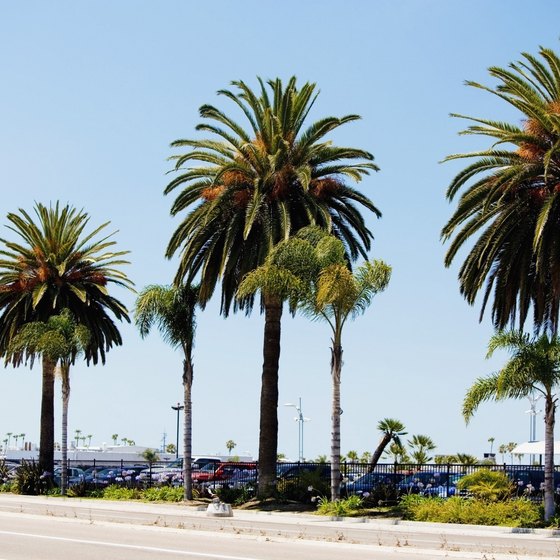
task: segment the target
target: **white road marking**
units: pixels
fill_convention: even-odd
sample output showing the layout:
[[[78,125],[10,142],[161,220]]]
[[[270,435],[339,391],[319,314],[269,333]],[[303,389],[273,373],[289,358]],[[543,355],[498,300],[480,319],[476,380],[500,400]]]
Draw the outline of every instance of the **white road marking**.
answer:
[[[133,545],[124,544],[102,541],[71,538],[50,536],[28,533],[8,531],[0,531],[0,535],[15,536],[56,541],[83,544],[99,545],[108,547],[137,550],[162,553],[175,554],[189,557],[202,558],[207,558],[221,560],[261,560],[255,557],[247,557],[187,551],[156,547]]]

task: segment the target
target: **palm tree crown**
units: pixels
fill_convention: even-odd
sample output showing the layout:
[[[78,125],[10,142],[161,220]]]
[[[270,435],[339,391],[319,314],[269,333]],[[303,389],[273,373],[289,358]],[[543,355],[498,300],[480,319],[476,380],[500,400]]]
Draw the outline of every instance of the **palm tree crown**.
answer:
[[[372,236],[355,204],[359,204],[379,216],[379,212],[369,199],[345,183],[345,178],[357,181],[376,168],[371,154],[359,149],[335,146],[325,139],[326,135],[343,124],[357,120],[359,116],[327,117],[304,127],[307,116],[317,96],[314,84],[306,83],[298,90],[294,76],[285,87],[279,79],[265,83],[259,79],[260,95],[255,94],[243,81],[232,82],[238,92],[223,90],[218,92],[236,105],[249,124],[248,131],[217,108],[206,104],[200,108],[200,115],[209,121],[199,125],[196,129],[213,134],[214,140],[176,140],[171,146],[190,150],[173,158],[176,162],[175,170],[181,173],[165,188],[167,194],[182,186],[172,207],[172,215],[191,209],[173,234],[167,249],[168,258],[180,250],[180,264],[175,281],[190,279],[201,272],[201,302],[207,301],[222,276],[222,312],[227,315],[239,283],[245,274],[262,264],[273,246],[310,223],[332,231],[344,241],[350,254],[355,257],[369,249]],[[235,300],[234,307],[251,307],[253,298]]]
[[[532,306],[534,325],[557,331],[560,296],[560,242],[556,233],[560,222],[560,59],[552,50],[541,48],[539,58],[525,53],[522,61],[511,64],[509,69],[491,67],[488,72],[500,82],[494,89],[472,81],[466,84],[492,93],[522,113],[523,120],[520,126],[504,122],[456,115],[473,123],[462,134],[489,136],[493,145],[487,150],[449,156],[446,160],[465,159],[474,160],[455,177],[448,188],[447,197],[452,200],[462,191],[456,211],[443,229],[442,236],[445,240],[453,238],[445,259],[446,266],[450,265],[461,248],[474,236],[478,236],[460,269],[459,276],[461,292],[472,305],[478,293],[483,290],[481,319],[489,299],[493,296],[492,313],[494,324],[500,329],[518,320],[521,329]]]
[[[111,240],[112,233],[98,240],[93,238],[109,224],[104,224],[88,234],[83,233],[89,221],[88,215],[69,206],[61,208],[58,203],[53,207],[47,207],[39,203],[35,208],[38,223],[24,210],[8,214],[9,228],[20,238],[19,242],[0,239],[6,248],[0,250],[0,349],[4,353],[12,338],[23,324],[33,321],[47,321],[50,316],[59,314],[63,309],[68,309],[76,323],[87,327],[92,337],[85,356],[96,364],[98,359],[105,360],[105,351],[113,345],[122,343],[121,336],[108,312],[118,319],[130,321],[125,306],[108,292],[108,285],[112,284],[130,288],[132,284],[125,274],[115,267],[128,263],[121,258],[127,251],[112,251],[115,241]],[[12,360],[17,364],[20,357],[15,353]]]

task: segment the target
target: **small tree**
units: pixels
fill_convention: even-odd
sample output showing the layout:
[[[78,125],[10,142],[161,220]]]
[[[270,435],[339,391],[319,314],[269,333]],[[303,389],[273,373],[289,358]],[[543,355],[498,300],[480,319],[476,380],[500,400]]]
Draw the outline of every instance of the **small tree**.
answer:
[[[142,452],[141,456],[147,461],[150,466],[154,463],[160,460],[159,456],[155,450],[151,449],[147,449]]]
[[[236,443],[232,440],[231,439],[227,441],[225,445],[228,450],[228,454],[231,455],[231,451],[236,447]]]

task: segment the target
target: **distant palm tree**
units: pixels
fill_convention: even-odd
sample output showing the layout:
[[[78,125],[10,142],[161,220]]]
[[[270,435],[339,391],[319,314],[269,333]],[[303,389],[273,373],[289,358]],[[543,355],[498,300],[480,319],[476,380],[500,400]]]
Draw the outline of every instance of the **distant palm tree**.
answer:
[[[192,500],[192,478],[191,473],[192,451],[192,394],[193,372],[193,351],[196,328],[196,317],[195,312],[198,305],[199,287],[186,285],[172,286],[151,285],[142,290],[136,301],[134,314],[136,323],[142,337],[147,336],[154,325],[157,327],[165,341],[174,348],[181,348],[183,355],[183,368],[182,377],[184,397],[183,468],[184,500]]]
[[[485,150],[448,156],[447,160],[465,159],[472,160],[452,181],[446,194],[451,202],[462,192],[455,212],[442,231],[443,240],[453,239],[445,258],[445,265],[449,267],[462,247],[467,244],[469,252],[458,273],[461,292],[469,303],[473,305],[479,292],[483,291],[481,319],[488,303],[492,299],[492,318],[496,327],[501,329],[517,321],[522,329],[532,306],[534,324],[555,333],[557,329],[560,299],[560,260],[558,256],[558,224],[560,220],[560,58],[550,49],[540,48],[539,56],[523,53],[523,60],[509,65],[509,69],[490,67],[489,72],[499,83],[493,88],[469,81],[468,85],[484,90],[504,101],[520,113],[522,125],[460,115],[453,115],[473,123],[461,134],[489,137],[490,147]]]
[[[501,455],[502,457],[501,459],[503,464],[505,461],[505,455],[508,451],[508,449],[507,444],[500,444],[499,449],[498,447],[498,451]]]
[[[285,85],[279,78],[265,83],[259,79],[259,91],[255,92],[242,81],[233,82],[234,90],[219,91],[245,119],[247,128],[211,105],[203,105],[199,112],[205,120],[197,129],[211,134],[211,138],[198,140],[183,139],[173,142],[172,147],[187,149],[184,153],[173,157],[179,175],[165,188],[166,195],[182,187],[171,209],[173,216],[188,211],[171,237],[166,254],[169,258],[180,252],[180,262],[175,281],[189,283],[200,277],[201,290],[200,299],[203,305],[209,300],[217,284],[221,281],[221,312],[227,316],[231,307],[251,311],[255,300],[254,294],[236,300],[238,287],[245,275],[263,264],[274,246],[308,225],[315,224],[334,233],[343,241],[351,258],[365,256],[373,238],[357,206],[380,216],[379,211],[367,197],[348,185],[347,181],[358,181],[377,168],[370,153],[359,149],[335,146],[328,138],[329,134],[343,125],[359,119],[356,114],[339,118],[329,116],[307,125],[307,118],[317,96],[314,84],[306,83],[298,89],[296,77],[292,77]],[[271,494],[276,475],[278,386],[282,301],[272,291],[261,291],[261,308],[265,316],[261,386],[259,448],[259,496]]]
[[[0,238],[4,248],[0,250],[0,356],[6,357],[6,352],[11,341],[24,324],[36,321],[46,322],[51,316],[60,314],[62,310],[68,309],[75,323],[86,326],[92,338],[86,352],[86,360],[95,364],[100,359],[104,363],[106,350],[123,342],[112,317],[129,322],[126,306],[109,294],[108,286],[112,285],[131,288],[132,283],[117,267],[127,262],[121,259],[127,251],[113,251],[112,233],[96,241],[96,237],[109,223],[104,224],[89,233],[84,233],[89,220],[88,215],[69,206],[61,207],[58,203],[53,207],[46,207],[40,203],[35,206],[37,222],[24,210],[8,214],[9,228],[19,238],[17,242]],[[43,470],[52,472],[54,463],[54,361],[45,353],[42,359],[42,390],[39,462]],[[14,366],[21,365],[23,355],[13,354],[9,359]]]
[[[232,440],[228,440],[226,443],[226,447],[228,450],[229,455],[231,455],[231,451],[236,447],[236,443]]]
[[[346,457],[348,461],[352,463],[357,462],[359,457],[358,452],[354,450],[351,450],[346,453]]]
[[[470,465],[477,465],[479,462],[478,458],[475,456],[465,453],[458,452],[454,457],[457,464],[465,465],[469,466]]]
[[[374,469],[378,463],[385,449],[390,442],[394,442],[398,446],[402,446],[400,437],[408,433],[404,431],[405,427],[403,423],[396,419],[390,418],[386,418],[378,422],[377,429],[383,434],[375,450],[372,455],[370,463],[370,472]]]
[[[410,460],[407,449],[401,441],[397,442],[393,440],[389,445],[385,452],[385,456],[386,455],[395,463],[409,463]]]
[[[111,437],[113,441],[113,444],[116,445],[117,445],[119,435],[116,433],[111,436]]]
[[[554,493],[554,429],[558,386],[560,382],[560,338],[556,336],[549,338],[545,333],[537,338],[518,331],[497,332],[489,342],[487,357],[491,357],[496,350],[508,350],[512,356],[499,371],[488,376],[477,379],[466,394],[463,404],[463,416],[468,423],[480,404],[484,401],[526,398],[534,392],[540,393],[544,397],[545,405],[544,505],[546,522],[554,515],[555,508]],[[504,447],[510,454],[516,446],[513,441]]]
[[[416,464],[425,464],[432,460],[433,457],[429,456],[430,452],[436,449],[436,446],[431,438],[426,435],[419,434],[417,435],[413,435],[411,439],[407,442],[411,449],[410,457]]]
[[[363,452],[360,458],[360,462],[363,463],[368,463],[371,461],[372,453],[367,450]]]
[[[58,315],[53,315],[46,322],[36,321],[23,325],[12,339],[7,351],[7,355],[22,354],[28,357],[32,363],[36,356],[46,356],[57,366],[62,382],[62,458],[61,493],[65,496],[67,488],[68,410],[70,394],[70,368],[79,355],[85,355],[91,340],[89,330],[83,325],[77,325],[73,319],[69,310],[65,309]],[[77,435],[81,431],[76,430]]]

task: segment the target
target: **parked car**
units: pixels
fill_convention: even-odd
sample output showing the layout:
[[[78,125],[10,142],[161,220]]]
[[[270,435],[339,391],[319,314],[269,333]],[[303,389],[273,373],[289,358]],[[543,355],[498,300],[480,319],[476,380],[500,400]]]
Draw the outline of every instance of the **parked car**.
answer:
[[[67,467],[67,480],[69,485],[84,481],[86,476],[84,470],[80,468],[74,467]],[[58,485],[62,484],[61,483],[62,471],[62,467],[58,466],[60,467],[55,467],[53,477],[54,482]]]
[[[257,469],[248,469],[242,468],[233,473],[232,476],[224,480],[208,482],[208,484],[217,489],[220,488],[233,488],[237,489],[256,485],[257,477]]]
[[[407,476],[400,481],[397,485],[398,490],[402,493],[406,493],[419,494],[427,496],[435,496],[446,497],[455,495],[457,480],[463,475],[456,473],[450,473],[439,471],[422,471]]]
[[[300,478],[305,473],[317,473],[320,478],[330,479],[331,473],[331,468],[330,464],[324,463],[282,463],[277,466],[277,478],[280,480],[288,480]]]
[[[345,489],[348,494],[356,494],[371,493],[377,488],[383,486],[395,486],[403,479],[404,475],[399,473],[383,472],[369,472],[354,480],[346,483],[343,489]]]
[[[241,470],[256,469],[256,463],[225,462],[218,465],[209,463],[197,471],[193,471],[192,476],[193,481],[200,482],[198,483],[207,482],[222,481],[230,478],[237,472]]]

